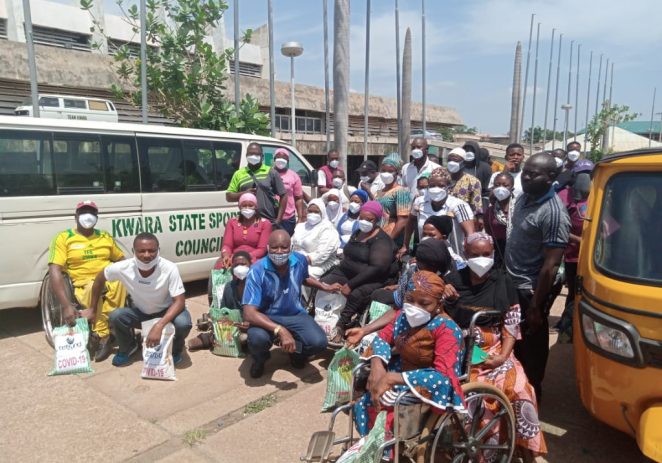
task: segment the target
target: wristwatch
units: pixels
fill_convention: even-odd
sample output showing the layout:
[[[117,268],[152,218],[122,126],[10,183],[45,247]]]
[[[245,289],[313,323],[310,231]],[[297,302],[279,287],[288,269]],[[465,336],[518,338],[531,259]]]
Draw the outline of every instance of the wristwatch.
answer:
[[[278,325],[274,328],[273,333],[276,337],[277,336],[282,327],[279,325]]]

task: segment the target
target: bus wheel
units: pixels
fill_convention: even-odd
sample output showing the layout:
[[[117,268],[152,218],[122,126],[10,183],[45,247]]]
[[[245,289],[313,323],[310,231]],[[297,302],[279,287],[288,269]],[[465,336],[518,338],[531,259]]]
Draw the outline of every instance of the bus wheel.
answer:
[[[52,289],[50,274],[46,274],[42,283],[40,295],[40,304],[42,319],[42,323],[47,342],[53,347],[53,328],[64,324],[61,305],[59,302]],[[63,274],[65,285],[65,294],[69,300],[74,301],[73,287],[67,274]]]

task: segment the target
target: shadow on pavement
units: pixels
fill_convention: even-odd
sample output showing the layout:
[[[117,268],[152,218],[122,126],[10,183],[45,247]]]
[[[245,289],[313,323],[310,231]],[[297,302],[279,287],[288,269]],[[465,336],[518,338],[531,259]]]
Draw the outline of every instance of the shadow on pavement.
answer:
[[[547,462],[576,462],[589,463],[622,462],[634,463],[651,461],[639,452],[635,439],[596,420],[583,407],[575,381],[575,371],[572,344],[555,344],[551,347],[547,372],[543,385],[544,392],[543,401],[540,407],[540,420],[552,426],[543,427],[548,448]]]
[[[263,376],[256,379],[251,377],[249,372],[254,360],[249,355],[244,359],[238,369],[240,375],[248,387],[262,387],[266,385],[272,385],[281,390],[289,390],[297,388],[297,383],[292,381],[276,381],[272,379],[274,372],[279,369],[284,369],[291,373],[305,384],[313,384],[318,383],[324,380],[317,366],[311,363],[306,364],[305,368],[299,369],[294,368],[290,365],[289,356],[283,352],[278,348],[271,349],[271,358],[266,362]],[[328,361],[327,357],[331,357],[333,354],[330,350],[316,358],[323,358],[322,362]]]

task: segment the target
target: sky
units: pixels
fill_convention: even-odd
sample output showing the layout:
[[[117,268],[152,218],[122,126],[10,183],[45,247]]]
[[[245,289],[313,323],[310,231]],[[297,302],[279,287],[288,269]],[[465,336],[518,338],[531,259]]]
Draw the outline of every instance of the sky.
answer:
[[[562,130],[564,118],[560,105],[567,102],[570,40],[574,40],[570,105],[575,105],[575,84],[577,64],[577,44],[581,43],[578,128],[584,128],[589,61],[589,52],[593,51],[592,84],[590,94],[590,117],[594,113],[599,58],[603,55],[603,76],[600,89],[602,95],[606,58],[614,63],[613,102],[630,106],[632,112],[641,113],[640,120],[650,120],[653,88],[659,89],[655,113],[662,110],[662,1],[658,0],[452,0],[425,0],[426,15],[426,98],[428,103],[456,108],[467,125],[485,133],[506,134],[509,128],[514,56],[517,42],[521,40],[523,49],[522,82],[524,86],[531,13],[535,14],[525,113],[525,127],[531,126],[537,24],[541,22],[537,76],[535,125],[543,126],[552,28],[556,28],[549,109],[548,128],[552,127],[559,33],[563,33],[557,118],[557,130]],[[323,0],[273,0],[276,76],[278,80],[289,80],[289,59],[280,55],[280,45],[287,41],[298,41],[304,46],[304,54],[295,60],[296,82],[324,87],[323,48]],[[370,94],[395,98],[396,82],[394,0],[371,0]],[[364,89],[366,0],[352,0],[350,38],[350,89],[362,93]],[[420,102],[422,93],[421,0],[399,0],[401,48],[407,27],[411,27],[413,62],[413,99]],[[239,0],[239,22],[241,30],[258,27],[267,22],[267,0]],[[330,64],[333,60],[333,0],[328,0]],[[225,17],[226,37],[233,38],[233,1],[228,1],[229,7]],[[574,107],[570,112],[570,131],[574,125]]]

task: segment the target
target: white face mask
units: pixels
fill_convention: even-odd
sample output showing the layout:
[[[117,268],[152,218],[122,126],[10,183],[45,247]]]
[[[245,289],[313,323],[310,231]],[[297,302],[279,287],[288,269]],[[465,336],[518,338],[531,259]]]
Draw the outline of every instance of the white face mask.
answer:
[[[510,190],[507,188],[503,186],[498,186],[493,189],[494,196],[498,199],[496,200],[502,201],[508,198],[511,194]]]
[[[421,195],[425,195],[428,190],[428,188],[420,188],[422,189],[417,189],[418,194]]]
[[[568,152],[568,154],[567,156],[570,161],[575,162],[580,158],[580,152],[575,150]]]
[[[328,201],[327,204],[327,208],[334,210],[338,208],[339,204],[337,201]]]
[[[422,150],[420,149],[412,149],[411,154],[412,157],[417,160],[423,157],[424,154]]]
[[[339,161],[337,160],[333,160],[329,162],[329,166],[334,169],[338,168],[339,164]]]
[[[494,264],[494,259],[489,257],[476,257],[467,259],[467,264],[471,270],[479,277],[483,277],[491,269]]]
[[[249,208],[242,208],[240,212],[246,219],[250,219],[255,215],[256,211],[255,209]]]
[[[247,160],[248,164],[252,165],[256,165],[260,163],[261,161],[261,156],[259,155],[249,155],[248,157],[247,155]]]
[[[421,238],[421,242],[426,240],[432,238],[431,236],[424,236]]]
[[[363,183],[368,183],[370,181],[370,177],[368,176],[360,176],[360,182]]]
[[[564,162],[563,159],[556,157],[555,156],[555,160],[557,169],[559,169],[563,166]]]
[[[332,186],[337,189],[343,188],[344,182],[342,178],[335,177],[337,178],[333,178],[332,182]]]
[[[460,170],[461,164],[461,163],[454,161],[449,161],[447,164],[447,168],[450,173],[456,173]]]
[[[431,318],[431,314],[427,311],[419,307],[405,302],[403,305],[403,308],[407,321],[411,327],[416,327],[421,326],[427,323]]]
[[[468,151],[466,152],[466,156],[465,160],[468,162],[471,162],[475,160],[475,153],[470,151]]]
[[[239,265],[233,268],[233,273],[236,278],[240,280],[244,280],[246,277],[250,269],[248,266],[243,265]]]
[[[358,213],[360,211],[361,205],[361,204],[353,202],[350,202],[349,207],[349,211],[354,214]]]
[[[322,219],[321,214],[317,213],[308,213],[307,216],[307,223],[311,225],[316,225],[321,222]]]
[[[157,256],[151,261],[147,263],[144,262],[138,259],[137,256],[134,256],[134,260],[138,269],[144,271],[148,271],[152,269],[159,263],[160,257],[157,253]]]
[[[374,226],[375,225],[371,222],[367,220],[359,220],[358,225],[361,232],[366,233],[367,233],[373,230]]]
[[[78,216],[78,223],[85,229],[93,229],[96,224],[98,219],[96,215],[91,213],[83,213]]]
[[[286,168],[288,164],[288,161],[285,159],[279,158],[275,160],[274,163],[276,167],[277,168],[282,170]]]
[[[393,174],[389,172],[381,172],[380,175],[381,180],[383,181],[385,185],[389,185],[393,183],[395,179],[394,174]]]
[[[446,189],[439,187],[430,187],[428,190],[428,195],[431,201],[437,202],[445,200],[447,196],[447,192]]]

